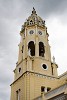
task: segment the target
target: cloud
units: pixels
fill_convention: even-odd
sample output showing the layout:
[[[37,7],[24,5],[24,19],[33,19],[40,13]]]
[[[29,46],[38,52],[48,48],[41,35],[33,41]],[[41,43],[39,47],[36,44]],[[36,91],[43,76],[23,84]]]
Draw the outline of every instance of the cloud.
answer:
[[[51,21],[52,18],[51,18],[47,21],[48,31],[50,36],[49,37],[51,48],[52,53],[51,51],[52,56],[55,56],[56,58],[56,63],[57,63],[59,68],[58,69],[59,74],[60,74],[67,70],[67,66],[66,68],[67,65],[66,64],[67,60],[64,58],[67,58],[66,52],[67,50],[67,45],[66,47],[67,39],[67,33],[66,35],[67,31],[67,25],[65,24],[61,24],[60,20],[56,18],[53,17],[53,21],[52,19]],[[64,61],[62,60],[65,59]]]
[[[1,89],[0,94],[0,99],[3,100],[10,100],[10,95],[9,86],[8,85],[6,86],[0,87],[0,91]]]
[[[48,31],[50,35],[50,42],[52,49],[51,49],[53,53],[56,57],[56,60],[59,64],[61,71],[62,69],[63,68],[61,67],[66,66],[66,59],[67,57],[65,52],[67,51],[66,41],[67,39],[67,34],[66,36],[67,31],[66,26],[67,28],[67,20],[66,22],[67,14],[67,0],[5,0],[0,0],[0,74],[1,72],[0,79],[0,90],[1,88],[0,95],[0,99],[3,100],[9,100],[9,96],[10,96],[8,92],[10,92],[10,88],[9,86],[13,80],[13,74],[12,72],[15,67],[15,63],[17,62],[18,56],[18,45],[20,41],[20,37],[19,33],[21,28],[21,26],[24,22],[26,18],[31,15],[32,8],[35,7],[36,10],[38,15],[42,17],[46,22],[47,28],[48,26]],[[65,60],[63,63],[64,58]],[[60,54],[61,56],[61,57],[59,56]],[[62,70],[61,73],[63,72]],[[65,71],[65,67],[64,68]]]

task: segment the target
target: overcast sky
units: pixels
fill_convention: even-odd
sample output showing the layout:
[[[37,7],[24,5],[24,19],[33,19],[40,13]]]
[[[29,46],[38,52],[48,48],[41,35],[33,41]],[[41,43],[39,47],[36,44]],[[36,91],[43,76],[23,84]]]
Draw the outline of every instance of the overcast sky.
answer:
[[[19,33],[22,25],[26,19],[27,18],[31,15],[31,12],[34,6],[36,10],[38,15],[42,17],[46,22],[46,25],[48,29],[49,37],[49,44],[50,42],[52,57],[54,54],[56,62],[57,63],[59,67],[58,69],[58,73],[60,74],[64,73],[67,69],[67,0],[0,0],[0,100],[10,100],[10,85],[13,81],[13,70],[17,61],[18,57],[18,45],[20,41],[20,37]]]

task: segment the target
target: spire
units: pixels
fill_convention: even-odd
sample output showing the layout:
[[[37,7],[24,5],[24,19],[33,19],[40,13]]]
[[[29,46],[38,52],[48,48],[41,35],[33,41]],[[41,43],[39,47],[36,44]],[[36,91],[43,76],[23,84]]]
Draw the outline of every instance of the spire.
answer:
[[[35,8],[33,6],[33,9],[32,14],[36,14]]]

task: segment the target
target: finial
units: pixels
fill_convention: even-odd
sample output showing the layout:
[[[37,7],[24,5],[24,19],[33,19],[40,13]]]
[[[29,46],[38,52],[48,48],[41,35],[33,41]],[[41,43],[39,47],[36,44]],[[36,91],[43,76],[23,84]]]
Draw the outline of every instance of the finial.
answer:
[[[33,6],[33,9],[32,14],[36,14],[35,8]]]
[[[53,63],[55,63],[55,57],[53,55]]]

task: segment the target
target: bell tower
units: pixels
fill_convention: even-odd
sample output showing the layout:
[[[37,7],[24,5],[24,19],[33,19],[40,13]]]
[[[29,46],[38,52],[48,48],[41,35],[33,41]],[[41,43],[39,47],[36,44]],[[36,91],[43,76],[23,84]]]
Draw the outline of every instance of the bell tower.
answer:
[[[32,14],[28,18],[24,24],[23,24],[20,32],[21,40],[19,45],[19,49],[18,62],[16,63],[16,67],[14,71],[14,81],[11,85],[11,100],[35,100],[35,98],[41,95],[41,92],[46,91],[46,92],[51,89],[52,89],[52,82],[54,81],[50,80],[49,82],[49,78],[54,78],[58,76],[57,73],[57,67],[58,67],[54,60],[53,59],[53,63],[51,60],[51,53],[50,48],[49,41],[48,39],[49,35],[47,31],[47,26],[46,28],[45,22],[42,18],[38,16],[34,8],[33,9]],[[54,57],[52,58],[54,59]],[[50,83],[51,81],[51,85]]]

